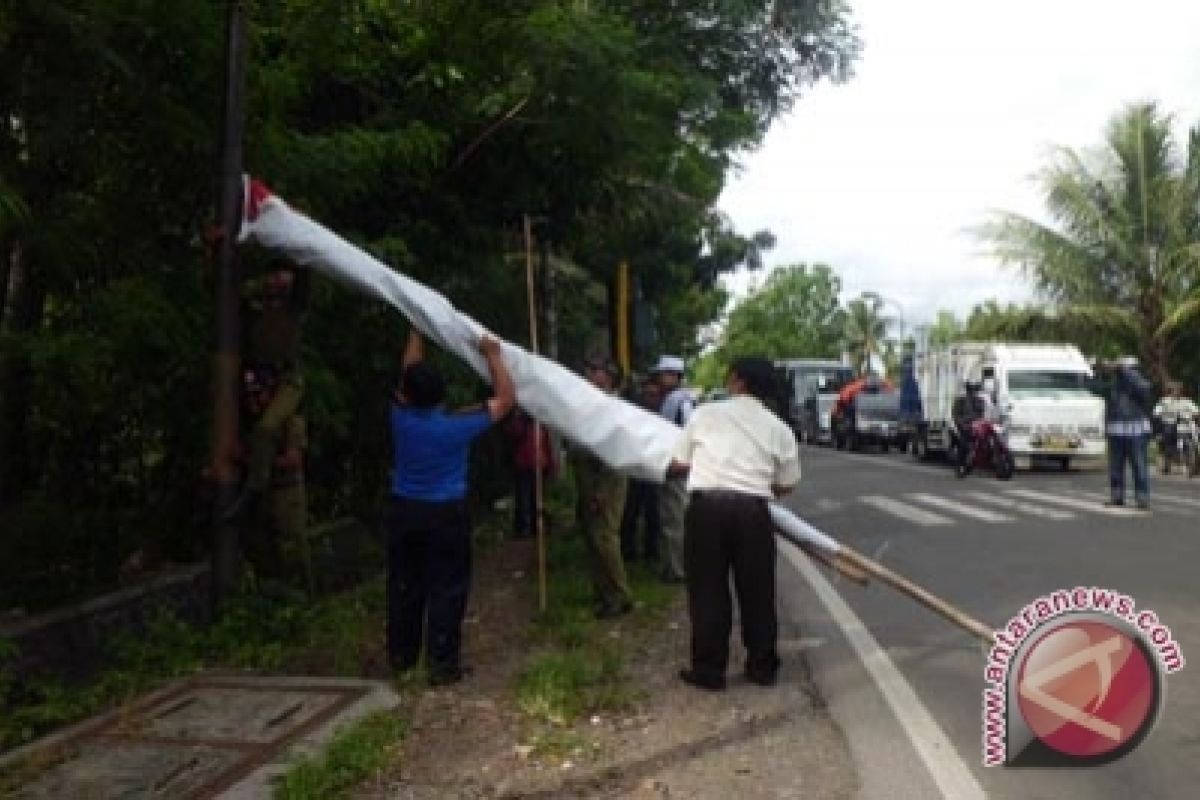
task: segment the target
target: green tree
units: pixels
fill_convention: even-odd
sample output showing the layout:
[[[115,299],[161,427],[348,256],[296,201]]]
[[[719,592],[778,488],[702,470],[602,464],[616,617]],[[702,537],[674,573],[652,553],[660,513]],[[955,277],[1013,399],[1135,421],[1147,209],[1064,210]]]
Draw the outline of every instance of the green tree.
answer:
[[[697,368],[696,379],[706,386],[719,384],[732,359],[740,355],[758,355],[772,359],[836,357],[842,334],[845,313],[839,301],[841,281],[831,268],[824,264],[794,264],[774,269],[761,288],[742,299],[730,312],[714,348]]]
[[[1171,118],[1159,112],[1154,103],[1132,105],[1110,121],[1101,151],[1091,156],[1063,148],[1040,176],[1048,210],[1055,224],[1047,225],[1017,214],[999,213],[978,231],[1002,263],[1020,266],[1055,305],[1078,319],[1091,318],[1097,326],[1128,328],[1155,380],[1163,384],[1177,363],[1175,346],[1184,327],[1200,310],[1196,295],[1200,282],[1200,131],[1193,130],[1182,154],[1171,132]]]
[[[621,259],[633,264],[647,301],[657,306],[662,343],[684,350],[724,306],[719,274],[754,261],[769,238],[738,233],[715,209],[729,167],[814,80],[845,78],[858,46],[843,2],[703,2],[687,6],[615,0],[589,2],[458,0],[423,3],[276,0],[248,5],[250,58],[246,165],[296,205],[414,278],[430,283],[506,338],[524,341],[526,323],[520,226],[523,214],[537,215],[552,257],[581,268],[562,279],[559,295],[565,361],[577,356],[587,332],[606,324],[605,285]],[[46,0],[0,3],[0,431],[0,531],[0,579],[0,607],[9,591],[28,603],[28,575],[50,592],[67,593],[112,581],[130,550],[166,532],[168,555],[192,559],[205,548],[201,472],[205,461],[211,315],[199,234],[211,217],[215,132],[222,93],[224,4],[176,0]],[[387,468],[386,412],[404,326],[388,309],[318,281],[305,330],[306,411],[312,432],[309,463],[315,514],[374,513]],[[477,383],[459,365],[445,363],[454,397],[473,397]],[[488,461],[475,471],[485,492],[504,475]],[[267,255],[245,252],[247,276],[266,266]]]
[[[964,334],[964,326],[952,311],[939,310],[934,321],[927,331],[928,346],[933,347],[939,347],[949,345],[962,339]]]
[[[886,351],[887,330],[891,319],[883,314],[884,302],[878,295],[867,292],[847,303],[842,339],[845,349],[850,355],[852,363],[860,373],[868,373],[876,361],[881,361]]]

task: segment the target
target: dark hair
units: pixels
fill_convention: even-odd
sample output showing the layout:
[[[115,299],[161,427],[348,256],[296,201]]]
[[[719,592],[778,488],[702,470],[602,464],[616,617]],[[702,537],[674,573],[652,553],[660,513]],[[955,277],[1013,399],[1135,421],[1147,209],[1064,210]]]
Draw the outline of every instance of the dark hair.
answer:
[[[434,368],[423,362],[416,362],[406,367],[403,374],[401,390],[408,403],[416,408],[423,409],[432,408],[442,403],[445,396],[445,387],[442,377]]]
[[[775,400],[776,368],[769,359],[751,356],[738,358],[734,360],[730,368],[730,374],[740,379],[745,385],[748,392],[764,403],[771,403]]]

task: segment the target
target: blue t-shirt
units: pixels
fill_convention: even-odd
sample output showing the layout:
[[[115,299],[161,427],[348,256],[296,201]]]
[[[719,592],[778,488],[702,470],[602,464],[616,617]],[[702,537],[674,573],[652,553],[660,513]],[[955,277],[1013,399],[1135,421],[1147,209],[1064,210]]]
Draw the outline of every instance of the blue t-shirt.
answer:
[[[447,414],[443,409],[415,409],[404,406],[393,406],[391,415],[394,461],[392,481],[392,494],[403,498],[434,502],[454,501],[466,497],[468,460],[470,443],[490,427],[492,419],[486,410],[462,414]]]

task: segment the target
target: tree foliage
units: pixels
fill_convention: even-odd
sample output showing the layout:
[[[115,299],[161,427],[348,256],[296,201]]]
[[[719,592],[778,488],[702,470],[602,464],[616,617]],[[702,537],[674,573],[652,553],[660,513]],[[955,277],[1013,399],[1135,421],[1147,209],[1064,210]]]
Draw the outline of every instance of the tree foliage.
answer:
[[[658,307],[662,348],[686,351],[724,304],[717,277],[754,259],[770,237],[741,235],[713,210],[728,168],[815,80],[845,78],[858,46],[844,2],[831,0],[670,3],[458,0],[264,0],[249,5],[250,54],[246,164],[295,204],[415,278],[429,282],[502,335],[521,342],[525,328],[520,229],[522,214],[536,215],[552,255],[581,267],[559,290],[564,359],[580,355],[587,333],[606,320],[604,288],[618,260],[630,260],[647,301]],[[193,557],[204,549],[203,471],[207,436],[211,309],[199,232],[210,219],[223,64],[224,4],[178,0],[0,1],[0,471],[0,585],[30,601],[35,585],[56,594],[111,582],[123,557],[151,539],[174,558]],[[388,456],[383,425],[403,324],[382,306],[319,283],[305,331],[306,408],[313,436],[309,459],[316,514],[371,513],[383,488]],[[447,363],[458,399],[471,399],[475,386],[457,366]],[[246,253],[247,272],[258,270],[266,256]]]
[[[839,299],[841,281],[831,268],[824,264],[797,264],[776,268],[761,288],[744,298],[731,310],[713,350],[708,353],[696,373],[696,380],[705,386],[719,385],[733,359],[747,355],[758,355],[775,360],[791,358],[835,358],[841,341],[845,315]]]
[[[1109,328],[1127,328],[1156,381],[1162,383],[1181,366],[1177,345],[1200,311],[1200,130],[1193,129],[1182,153],[1171,131],[1172,120],[1150,102],[1129,107],[1110,121],[1101,150],[1089,155],[1062,148],[1039,177],[1054,226],[1011,213],[999,213],[978,231],[1000,261],[1021,267],[1063,314]]]

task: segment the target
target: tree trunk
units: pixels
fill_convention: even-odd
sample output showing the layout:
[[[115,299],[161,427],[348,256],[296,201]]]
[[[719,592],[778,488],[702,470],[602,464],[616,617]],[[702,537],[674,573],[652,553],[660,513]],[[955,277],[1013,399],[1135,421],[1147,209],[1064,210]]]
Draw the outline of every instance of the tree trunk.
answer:
[[[33,384],[33,371],[28,357],[14,349],[0,352],[0,474],[0,510],[14,504],[29,486],[32,473],[29,455],[28,424]],[[45,288],[31,273],[22,248],[16,242],[10,252],[4,303],[0,310],[0,335],[21,337],[35,330],[41,323],[44,308]]]

